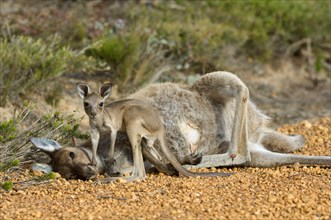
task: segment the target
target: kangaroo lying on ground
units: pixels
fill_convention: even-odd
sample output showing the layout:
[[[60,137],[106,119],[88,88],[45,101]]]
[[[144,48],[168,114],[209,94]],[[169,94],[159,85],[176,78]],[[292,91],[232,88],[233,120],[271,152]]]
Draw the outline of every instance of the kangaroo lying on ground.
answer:
[[[285,135],[268,128],[269,118],[259,111],[249,99],[249,91],[245,84],[234,74],[227,72],[214,72],[202,76],[190,87],[181,86],[173,83],[153,84],[145,87],[127,98],[142,100],[150,104],[159,111],[164,120],[165,136],[167,144],[172,152],[181,164],[189,164],[187,158],[193,158],[202,155],[201,162],[196,165],[186,165],[186,167],[196,167],[243,166],[268,167],[292,164],[298,162],[302,164],[331,165],[331,156],[312,156],[285,154],[304,147],[304,137],[300,135]],[[91,178],[96,175],[97,170],[90,165],[92,159],[90,149],[88,153],[80,153],[88,151],[86,145],[79,148],[62,147],[58,144],[45,139],[34,139],[34,144],[52,156],[53,168],[64,176],[76,175],[82,178]],[[129,150],[125,150],[129,144],[125,134],[118,134],[118,140],[116,144],[115,157],[118,169],[128,170],[130,166],[123,166],[131,163]],[[167,168],[167,161],[157,142],[154,146],[161,156],[163,167]],[[99,149],[105,142],[109,144],[109,136],[100,137]],[[147,154],[151,153],[143,146],[143,156],[149,161]],[[102,174],[104,166],[101,159],[97,164]],[[99,156],[108,157],[108,151],[99,151]],[[173,174],[169,168],[167,174]]]
[[[146,176],[142,154],[141,142],[143,137],[147,142],[147,146],[150,150],[155,148],[153,147],[155,140],[159,140],[161,149],[166,158],[177,171],[185,176],[229,176],[229,174],[221,173],[194,173],[185,169],[172,154],[166,144],[163,123],[159,114],[154,108],[153,106],[141,100],[135,99],[126,99],[113,102],[107,105],[103,105],[105,100],[110,94],[112,85],[111,83],[107,83],[100,87],[99,92],[92,92],[88,86],[82,83],[77,83],[77,91],[84,101],[84,109],[89,118],[90,129],[92,145],[92,165],[96,165],[96,154],[99,141],[99,136],[101,131],[109,131],[111,134],[111,143],[109,148],[108,159],[106,165],[110,175],[115,171],[112,168],[114,164],[114,153],[116,137],[118,131],[126,131],[132,147],[133,157],[134,171],[131,177],[127,179],[134,181],[138,179],[144,179]]]

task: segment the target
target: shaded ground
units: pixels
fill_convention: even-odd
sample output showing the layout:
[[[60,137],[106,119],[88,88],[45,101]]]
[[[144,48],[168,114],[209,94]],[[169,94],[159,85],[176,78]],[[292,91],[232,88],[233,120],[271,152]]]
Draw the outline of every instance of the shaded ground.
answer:
[[[189,178],[165,176],[161,174],[150,174],[146,180],[134,183],[122,183],[118,182],[104,185],[95,185],[93,181],[67,180],[60,178],[38,185],[32,186],[33,182],[29,181],[32,177],[28,170],[20,169],[12,172],[0,173],[0,181],[9,180],[17,182],[10,192],[0,191],[0,219],[123,219],[242,219],[322,219],[329,220],[331,216],[331,169],[326,167],[293,165],[284,167],[265,169],[255,168],[211,169],[200,169],[203,171],[236,172],[236,174],[228,178]],[[285,133],[300,133],[305,135],[307,143],[304,149],[296,153],[311,155],[331,155],[331,119],[327,117],[314,121],[306,121],[293,125],[286,125],[279,129]]]

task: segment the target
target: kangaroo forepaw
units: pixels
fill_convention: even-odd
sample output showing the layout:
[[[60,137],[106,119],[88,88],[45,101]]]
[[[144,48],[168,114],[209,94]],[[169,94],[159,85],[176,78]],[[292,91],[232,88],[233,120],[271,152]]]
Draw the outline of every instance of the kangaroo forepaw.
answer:
[[[87,166],[85,175],[86,179],[92,179],[96,178],[96,177],[98,173],[98,169],[96,165],[93,165],[91,164]]]
[[[111,177],[117,177],[121,176],[121,173],[117,171],[115,167],[116,161],[117,160],[109,160],[105,161],[105,166],[106,174]]]
[[[105,174],[107,175],[105,176],[114,177],[121,177],[122,176],[121,173],[113,170],[107,170]]]
[[[180,162],[183,164],[196,165],[200,163],[202,159],[202,154],[200,153],[196,153],[198,154],[192,154],[188,156],[187,156]]]
[[[191,159],[190,163],[191,161],[191,165],[195,165],[200,163],[202,159],[202,154],[201,153],[197,153],[199,154],[192,155]]]

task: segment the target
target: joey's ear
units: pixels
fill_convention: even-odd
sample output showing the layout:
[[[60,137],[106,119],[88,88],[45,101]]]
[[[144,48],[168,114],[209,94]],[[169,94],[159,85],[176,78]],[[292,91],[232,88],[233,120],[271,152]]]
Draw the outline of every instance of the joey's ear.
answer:
[[[84,99],[90,92],[90,88],[86,85],[83,83],[80,82],[76,84],[76,88],[78,92],[79,95]]]
[[[62,147],[57,141],[49,139],[41,138],[36,138],[32,137],[34,138],[30,138],[30,140],[32,143],[34,145],[39,149],[51,156],[54,152],[62,148]]]
[[[112,84],[111,83],[108,83],[104,84],[104,85],[100,87],[99,92],[102,98],[103,97],[105,99],[110,95],[112,87]]]

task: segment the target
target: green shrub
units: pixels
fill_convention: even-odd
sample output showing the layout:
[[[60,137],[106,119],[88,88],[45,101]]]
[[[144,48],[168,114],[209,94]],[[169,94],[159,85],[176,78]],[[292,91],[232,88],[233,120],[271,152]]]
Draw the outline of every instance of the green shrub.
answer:
[[[11,140],[15,138],[15,136],[14,134],[16,130],[16,128],[12,119],[10,119],[10,120],[2,122],[0,122],[0,142],[2,142],[6,140]]]
[[[128,14],[129,20],[134,24],[140,20],[148,20],[147,27],[157,32],[156,37],[170,43],[169,49],[178,67],[188,66],[190,71],[203,73],[217,69],[222,69],[224,63],[238,56],[249,56],[264,62],[269,62],[276,58],[284,56],[288,47],[301,39],[311,38],[315,57],[319,53],[317,45],[329,42],[329,15],[330,1],[308,1],[304,2],[292,1],[213,1],[191,1],[179,0],[175,3],[161,2],[156,10],[138,7],[133,7]]]
[[[17,131],[17,127],[26,117],[33,108],[35,106],[27,101],[24,101],[23,104],[22,108],[19,112],[19,113],[14,116],[15,117],[6,121],[0,122],[0,143],[2,144],[6,142],[10,141],[16,138]]]
[[[56,178],[56,174],[53,172],[49,172],[51,173],[48,173],[36,178],[38,181],[42,181],[54,179]]]
[[[15,165],[16,161],[24,161],[29,158],[39,158],[35,155],[38,151],[29,141],[29,137],[45,137],[56,140],[63,144],[67,143],[72,140],[73,137],[81,138],[82,139],[87,139],[88,135],[78,131],[78,124],[80,120],[76,118],[72,115],[63,115],[58,112],[46,114],[36,120],[33,116],[34,120],[31,124],[31,118],[28,117],[29,114],[33,114],[31,108],[28,111],[28,106],[21,111],[16,118],[8,121],[16,121],[15,127],[20,127],[20,124],[23,123],[27,124],[26,121],[30,121],[27,126],[23,129],[16,129],[12,131],[11,136],[4,138],[0,146],[0,157],[1,169],[7,169]]]
[[[67,47],[64,47],[59,44],[59,37],[55,36],[51,38],[49,42],[46,42],[40,39],[34,39],[29,37],[19,36],[18,37],[4,38],[0,38],[0,46],[1,50],[0,57],[0,105],[4,106],[6,103],[9,96],[17,94],[25,90],[41,84],[50,79],[59,76],[65,72],[75,69],[76,70],[85,66],[85,57],[74,52]]]
[[[15,65],[14,60],[25,60],[21,58],[22,54],[27,54],[25,62],[32,62],[26,67],[22,68],[20,64],[9,68],[13,75],[13,79],[7,76],[6,82],[0,76],[0,81],[16,85],[8,87],[0,84],[0,101],[10,93],[14,87],[22,91],[20,85],[11,81],[20,77],[30,85],[39,79],[26,80],[25,74],[37,75],[39,71],[48,78],[55,77],[67,70],[70,63],[66,61],[72,52],[67,48],[61,52],[59,43],[48,43],[47,36],[59,33],[64,36],[60,43],[79,49],[87,48],[86,55],[93,57],[99,62],[99,67],[111,73],[110,78],[128,86],[139,86],[155,75],[163,67],[167,65],[176,66],[178,70],[187,73],[202,73],[227,68],[228,61],[233,61],[240,57],[256,59],[262,62],[268,62],[283,57],[290,45],[302,39],[308,38],[312,40],[313,54],[316,61],[316,70],[322,70],[326,59],[325,54],[319,51],[319,45],[329,44],[329,20],[330,1],[223,1],[209,0],[199,1],[178,0],[174,1],[157,1],[153,7],[146,7],[133,1],[124,1],[120,6],[114,1],[102,1],[102,8],[95,14],[96,7],[90,5],[84,1],[71,2],[69,7],[61,7],[61,4],[53,5],[47,3],[37,6],[33,5],[19,4],[28,7],[38,8],[42,6],[44,13],[31,14],[31,10],[19,10],[10,13],[6,12],[3,18],[4,22],[0,23],[1,36],[8,36],[8,33],[22,34],[44,39],[45,41],[31,39],[30,46],[16,48],[18,37],[11,40],[2,40],[3,44],[12,45],[1,54],[2,61],[9,50],[17,51],[4,60]],[[44,46],[42,59],[36,55],[24,52],[37,42]],[[55,64],[41,70],[45,65],[40,65],[51,56],[57,57],[50,60]],[[116,20],[121,18],[124,22],[124,27],[116,28]],[[60,10],[66,18],[53,16]],[[25,25],[21,25],[18,19],[23,19]],[[37,45],[32,48],[42,48]],[[52,98],[48,102],[55,102]],[[23,84],[23,88],[29,88]]]
[[[1,184],[1,186],[4,190],[8,191],[12,189],[14,184],[12,183],[14,182],[8,181],[4,182]]]
[[[13,160],[8,162],[4,164],[0,163],[0,171],[4,171],[9,169],[11,168],[19,165],[19,160],[17,159],[13,159]]]
[[[48,104],[53,106],[57,106],[59,102],[61,97],[62,97],[63,91],[62,85],[56,83],[52,85],[54,86],[46,89],[45,100]]]
[[[159,47],[154,35],[149,34],[148,31],[142,30],[144,25],[140,24],[129,30],[106,34],[90,46],[85,52],[87,56],[95,58],[101,67],[108,69],[112,76],[112,80],[118,83],[121,82],[120,88],[127,88],[131,86],[140,86],[151,78],[159,68],[161,68],[166,65],[166,61],[163,49]]]

